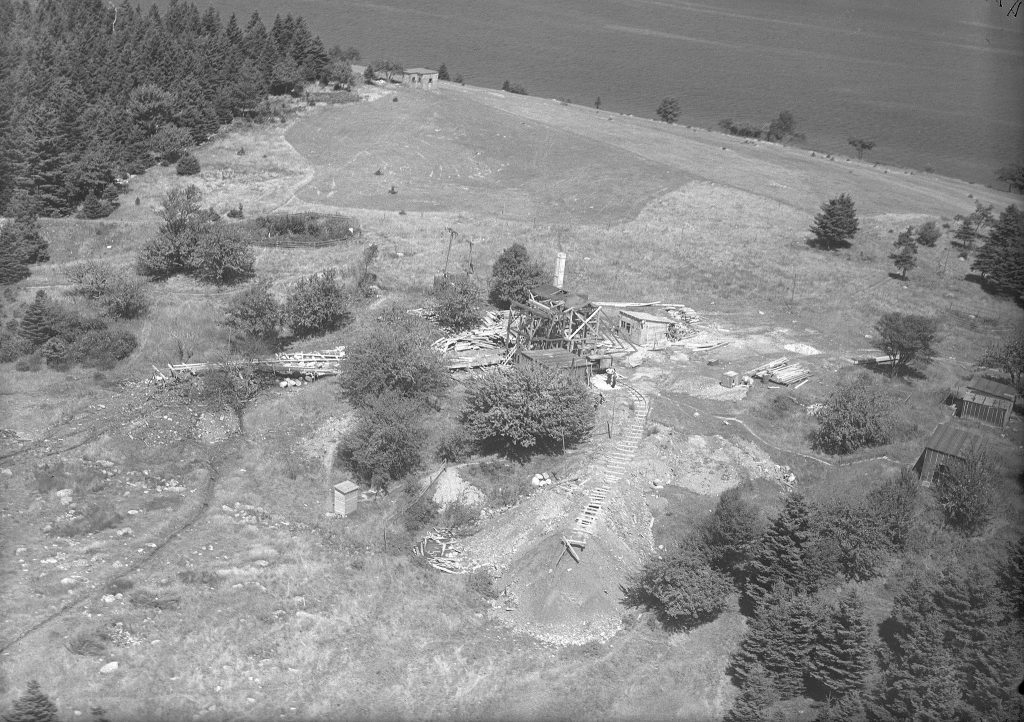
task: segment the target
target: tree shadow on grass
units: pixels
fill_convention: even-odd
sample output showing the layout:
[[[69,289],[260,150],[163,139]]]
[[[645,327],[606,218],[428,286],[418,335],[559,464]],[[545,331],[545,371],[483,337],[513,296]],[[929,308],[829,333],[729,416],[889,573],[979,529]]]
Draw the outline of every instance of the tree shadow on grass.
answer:
[[[926,374],[914,367],[907,365],[892,375],[890,366],[886,364],[867,364],[862,367],[867,371],[893,381],[899,380],[905,382],[912,380],[922,381],[927,378]]]
[[[812,236],[811,238],[806,239],[806,245],[815,250],[834,251],[846,250],[852,247],[852,243],[848,241],[842,241],[830,243],[825,243]]]

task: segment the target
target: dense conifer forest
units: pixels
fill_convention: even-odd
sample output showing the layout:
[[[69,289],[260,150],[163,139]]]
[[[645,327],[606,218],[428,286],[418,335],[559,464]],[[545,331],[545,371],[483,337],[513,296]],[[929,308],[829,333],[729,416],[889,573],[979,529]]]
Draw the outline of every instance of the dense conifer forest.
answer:
[[[115,195],[117,180],[159,162],[174,162],[192,144],[206,140],[219,126],[242,114],[256,113],[268,93],[288,93],[306,81],[327,78],[332,59],[301,18],[276,18],[269,29],[257,13],[240,23],[234,15],[224,21],[213,8],[202,12],[193,3],[174,0],[162,16],[155,6],[146,11],[122,1],[117,7],[99,0],[44,0],[34,3],[0,0],[0,215],[66,216],[81,206],[96,208],[96,200]]]

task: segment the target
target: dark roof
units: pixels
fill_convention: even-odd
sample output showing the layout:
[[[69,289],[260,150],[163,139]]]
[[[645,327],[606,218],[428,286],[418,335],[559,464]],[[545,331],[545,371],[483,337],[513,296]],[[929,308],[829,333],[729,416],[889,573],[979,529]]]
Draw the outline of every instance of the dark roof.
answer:
[[[980,437],[976,434],[965,429],[951,424],[944,424],[938,426],[926,444],[925,448],[933,450],[939,453],[957,458],[964,458],[974,447],[980,443]]]
[[[587,360],[578,356],[563,348],[555,348],[557,349],[533,350],[524,350],[520,352],[523,357],[543,365],[555,368],[566,368],[564,369],[590,365]]]
[[[973,378],[967,385],[967,388],[981,394],[1001,398],[1012,402],[1016,396],[1016,390],[1011,386],[981,376]]]

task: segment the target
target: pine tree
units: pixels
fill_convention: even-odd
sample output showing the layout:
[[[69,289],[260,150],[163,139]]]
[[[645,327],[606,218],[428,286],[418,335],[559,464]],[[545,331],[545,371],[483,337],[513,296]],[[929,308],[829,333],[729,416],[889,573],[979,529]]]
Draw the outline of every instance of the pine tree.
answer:
[[[438,79],[447,81],[450,80],[449,72],[447,67],[445,63],[442,63],[439,68],[438,73]]]
[[[795,591],[802,592],[811,591],[816,581],[815,575],[805,561],[813,539],[809,509],[803,496],[795,492],[787,500],[785,506],[753,549],[743,592],[743,602],[757,614],[757,609],[763,598],[771,592],[773,585],[780,583]]]
[[[503,250],[492,266],[489,298],[496,307],[508,309],[513,301],[525,303],[528,297],[528,289],[544,280],[544,270],[531,259],[525,247],[518,243]]]
[[[28,266],[24,261],[21,246],[16,241],[13,235],[6,232],[6,225],[0,232],[0,285],[13,284],[30,276],[31,272]]]
[[[815,222],[811,229],[814,239],[811,244],[827,250],[849,246],[852,239],[856,234],[859,228],[853,201],[847,194],[840,194],[838,197],[831,199],[821,206],[821,212],[815,216]]]
[[[819,630],[811,659],[812,677],[832,694],[840,697],[862,689],[869,670],[871,652],[868,626],[864,613],[863,603],[852,589],[840,597],[836,608],[830,609]]]
[[[25,693],[15,701],[10,712],[3,715],[4,722],[59,722],[58,712],[55,703],[42,691],[38,682],[33,680],[28,683]]]
[[[56,334],[52,327],[53,319],[52,303],[48,298],[45,291],[39,290],[36,294],[35,298],[26,311],[19,328],[19,333],[31,343],[33,347],[38,347]]]
[[[906,279],[907,273],[917,265],[917,245],[913,236],[913,227],[908,227],[904,232],[900,233],[894,244],[894,251],[889,257],[893,262],[895,266],[902,274],[903,279]]]
[[[761,722],[765,719],[767,710],[780,700],[780,695],[766,669],[759,663],[754,663],[749,669],[740,692],[725,718],[725,722]]]
[[[97,219],[109,215],[109,211],[94,193],[87,195],[82,207],[82,216],[87,219]]]

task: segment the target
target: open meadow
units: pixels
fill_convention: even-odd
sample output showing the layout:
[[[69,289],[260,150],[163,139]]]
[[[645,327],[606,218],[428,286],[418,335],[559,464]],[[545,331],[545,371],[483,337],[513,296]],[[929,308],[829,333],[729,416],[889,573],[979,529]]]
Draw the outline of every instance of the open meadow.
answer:
[[[566,285],[595,301],[682,303],[696,311],[701,338],[728,343],[711,350],[676,344],[621,372],[652,408],[634,461],[613,502],[621,524],[601,586],[616,629],[565,645],[525,633],[494,593],[517,583],[500,569],[489,576],[442,574],[408,553],[420,530],[407,520],[405,494],[378,495],[348,520],[329,514],[336,442],[352,424],[353,410],[334,379],[263,392],[240,416],[149,380],[168,363],[223,359],[231,341],[221,319],[233,289],[179,277],[151,284],[152,308],[131,325],[140,342],[132,357],[111,371],[0,368],[5,421],[0,434],[0,695],[9,702],[37,678],[68,718],[102,705],[111,719],[717,719],[737,695],[725,668],[747,625],[734,595],[719,618],[691,632],[667,633],[647,614],[617,604],[636,560],[666,550],[712,510],[722,490],[743,482],[767,516],[782,507],[789,472],[810,499],[863,498],[867,487],[915,464],[928,435],[952,414],[946,397],[975,373],[978,356],[1024,321],[1019,304],[985,292],[950,243],[953,218],[983,202],[1002,208],[1021,199],[956,180],[540,99],[444,83],[436,92],[373,89],[361,103],[303,108],[286,123],[257,126],[237,122],[197,151],[203,171],[191,179],[217,213],[330,212],[358,218],[362,233],[335,246],[310,250],[256,247],[256,271],[279,297],[301,277],[331,267],[353,284],[366,246],[379,246],[374,268],[382,296],[355,308],[362,321],[388,300],[416,309],[427,305],[434,276],[447,267],[486,279],[499,252],[518,241],[547,266],[567,252]],[[926,314],[939,320],[937,358],[920,376],[888,381],[901,409],[894,442],[841,459],[811,449],[812,407],[859,372],[848,359],[874,354],[874,323],[887,310]],[[52,258],[16,287],[17,301],[68,289],[63,266],[86,258],[133,268],[137,251],[158,228],[160,199],[184,181],[168,166],[131,178],[120,208],[103,221],[43,220]],[[521,512],[547,534],[542,511],[580,503],[578,491],[530,488],[535,471],[574,477],[592,472],[594,443],[567,454],[465,471],[475,484],[514,485],[533,495],[474,528],[497,539]],[[989,434],[1001,464],[1000,509],[983,542],[996,546],[1020,534],[1024,521],[1020,484],[1022,427],[1018,416]],[[841,192],[853,196],[861,227],[850,248],[829,253],[808,246],[809,228],[821,204]],[[798,390],[757,383],[746,393],[718,386],[723,370],[744,371],[782,355],[799,358],[813,374]],[[930,219],[945,232],[904,281],[895,277],[888,257],[897,234]],[[915,562],[933,566],[964,542],[933,526],[932,536],[914,539]],[[858,583],[873,622],[885,618],[897,589],[881,578]],[[630,397],[610,395],[608,433],[619,433],[636,409]],[[560,562],[556,548],[515,568],[540,579]],[[351,331],[347,328],[299,344],[305,351],[343,346]],[[455,412],[450,400],[435,408],[438,425]],[[549,607],[571,598],[545,586]],[[85,512],[89,528],[69,529],[76,512]],[[421,477],[441,467],[432,458]]]

